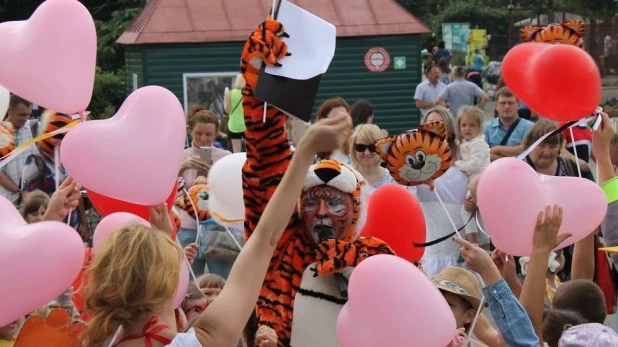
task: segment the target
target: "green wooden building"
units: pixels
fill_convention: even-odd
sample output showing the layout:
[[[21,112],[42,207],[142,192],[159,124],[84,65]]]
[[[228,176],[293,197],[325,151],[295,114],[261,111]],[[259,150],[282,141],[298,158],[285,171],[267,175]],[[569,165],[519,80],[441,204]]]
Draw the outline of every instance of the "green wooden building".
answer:
[[[233,81],[239,70],[239,61],[244,42],[256,24],[265,18],[270,7],[271,0],[201,0],[197,1],[151,0],[117,41],[125,46],[128,93],[144,85],[160,85],[174,92],[186,109],[195,103],[203,104],[217,113],[221,111],[224,89],[233,86]],[[346,0],[294,0],[295,4],[337,26],[337,45],[335,55],[328,71],[322,78],[315,109],[326,99],[340,95],[351,104],[360,99],[367,99],[375,105],[375,123],[394,134],[418,125],[420,115],[413,98],[416,85],[421,82],[421,33],[430,32],[427,27],[393,0],[374,0],[368,1]]]

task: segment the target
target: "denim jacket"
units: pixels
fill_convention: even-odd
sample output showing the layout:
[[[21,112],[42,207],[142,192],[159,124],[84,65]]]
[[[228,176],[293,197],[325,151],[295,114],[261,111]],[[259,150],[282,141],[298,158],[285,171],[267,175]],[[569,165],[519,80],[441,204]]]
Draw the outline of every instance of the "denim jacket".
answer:
[[[507,346],[512,347],[539,347],[539,338],[537,337],[532,324],[526,312],[508,286],[504,279],[503,279],[487,287],[483,288],[483,293],[489,306],[492,316]]]

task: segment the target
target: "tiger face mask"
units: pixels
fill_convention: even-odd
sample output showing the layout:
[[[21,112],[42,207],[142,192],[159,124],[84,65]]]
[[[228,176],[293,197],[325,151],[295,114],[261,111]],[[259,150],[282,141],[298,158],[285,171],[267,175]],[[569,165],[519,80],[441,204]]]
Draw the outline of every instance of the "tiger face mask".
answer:
[[[305,227],[305,231],[309,239],[316,245],[320,243],[320,235],[328,229],[333,229],[335,238],[340,240],[349,238],[348,233],[353,221],[354,209],[352,195],[346,194],[335,188],[327,185],[319,185],[311,188],[304,193],[301,199],[301,214]]]

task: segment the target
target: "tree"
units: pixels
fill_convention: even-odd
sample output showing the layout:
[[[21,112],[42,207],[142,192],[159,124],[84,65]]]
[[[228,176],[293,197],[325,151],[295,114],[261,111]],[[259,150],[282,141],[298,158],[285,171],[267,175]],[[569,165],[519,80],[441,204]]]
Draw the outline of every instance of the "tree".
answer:
[[[121,71],[114,72],[104,71],[97,67],[93,95],[88,109],[91,113],[91,117],[94,119],[103,119],[108,118],[116,112],[116,107],[122,103],[125,97],[126,90],[125,87],[124,73]]]
[[[142,8],[128,8],[116,11],[111,14],[111,18],[105,21],[101,20],[95,22],[97,30],[98,42],[98,63],[101,68],[108,71],[114,71],[123,67],[124,63],[123,54],[123,50],[115,42],[140,11]]]

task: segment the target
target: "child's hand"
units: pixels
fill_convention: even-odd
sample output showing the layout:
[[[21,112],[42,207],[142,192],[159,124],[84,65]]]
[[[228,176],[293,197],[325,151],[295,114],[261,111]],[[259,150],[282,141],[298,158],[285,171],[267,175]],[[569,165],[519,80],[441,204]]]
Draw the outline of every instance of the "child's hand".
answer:
[[[502,278],[499,271],[494,264],[490,256],[486,251],[479,247],[475,246],[467,241],[455,236],[454,241],[458,243],[463,247],[460,250],[461,254],[464,259],[466,265],[472,270],[478,273],[482,278],[486,286],[492,285],[497,282]]]
[[[476,203],[472,196],[470,196],[466,198],[464,202],[464,209],[469,212],[473,212],[476,207]]]
[[[171,237],[174,228],[169,215],[166,202],[155,206],[149,206],[150,218],[150,223],[153,228],[163,232]]]
[[[609,117],[606,113],[601,112],[602,122],[600,126],[596,131],[592,131],[592,146],[593,152],[596,158],[601,157],[605,155],[609,155],[609,150],[611,141],[615,134],[614,130],[611,125]]]
[[[573,235],[565,234],[558,236],[558,232],[562,223],[563,213],[562,208],[555,204],[553,207],[547,206],[545,212],[541,211],[538,216],[533,239],[533,250],[537,250],[549,253],[569,237]]]
[[[492,259],[497,268],[501,274],[503,278],[516,278],[516,265],[513,256],[505,253],[497,249],[492,253]]]
[[[184,248],[185,255],[189,263],[192,264],[197,254],[197,249],[198,247],[196,243],[191,243]]]

